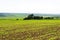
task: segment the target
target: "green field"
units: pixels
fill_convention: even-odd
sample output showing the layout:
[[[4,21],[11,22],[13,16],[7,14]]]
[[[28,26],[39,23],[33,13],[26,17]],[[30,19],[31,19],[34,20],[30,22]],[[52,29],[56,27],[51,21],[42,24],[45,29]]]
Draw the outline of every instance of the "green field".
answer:
[[[60,40],[60,20],[0,20],[0,40]]]

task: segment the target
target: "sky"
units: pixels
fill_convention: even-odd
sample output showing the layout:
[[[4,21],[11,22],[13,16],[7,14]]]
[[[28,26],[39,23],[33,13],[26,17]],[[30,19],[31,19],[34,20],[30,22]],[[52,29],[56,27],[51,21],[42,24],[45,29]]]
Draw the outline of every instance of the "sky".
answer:
[[[60,0],[0,0],[0,13],[45,13],[50,14],[48,13],[53,14],[60,14]]]

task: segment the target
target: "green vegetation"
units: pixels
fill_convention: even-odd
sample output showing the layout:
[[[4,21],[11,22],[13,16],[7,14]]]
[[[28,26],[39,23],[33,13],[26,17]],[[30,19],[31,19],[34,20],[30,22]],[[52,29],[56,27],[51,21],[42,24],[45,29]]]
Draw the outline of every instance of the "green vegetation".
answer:
[[[0,20],[0,40],[60,40],[60,20]]]
[[[32,20],[32,19],[36,20],[47,19],[60,19],[60,18],[52,16],[36,16],[33,14],[29,14],[28,16],[23,19],[24,20]]]

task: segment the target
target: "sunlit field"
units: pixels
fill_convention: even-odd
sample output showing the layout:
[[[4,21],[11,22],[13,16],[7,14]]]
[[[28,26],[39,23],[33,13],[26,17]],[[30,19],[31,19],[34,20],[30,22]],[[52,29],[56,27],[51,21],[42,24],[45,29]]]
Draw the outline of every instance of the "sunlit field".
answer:
[[[0,20],[0,40],[60,40],[60,20]]]

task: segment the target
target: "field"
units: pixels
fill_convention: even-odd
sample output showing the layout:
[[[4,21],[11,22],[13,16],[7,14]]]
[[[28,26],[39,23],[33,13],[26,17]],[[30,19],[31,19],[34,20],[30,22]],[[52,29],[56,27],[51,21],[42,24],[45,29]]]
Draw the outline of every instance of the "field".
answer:
[[[0,40],[60,40],[60,20],[0,20]]]

